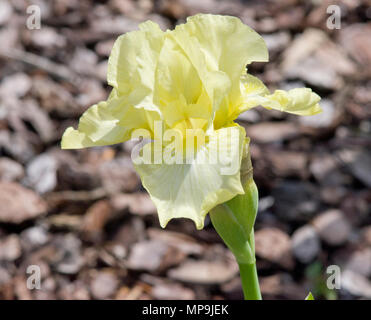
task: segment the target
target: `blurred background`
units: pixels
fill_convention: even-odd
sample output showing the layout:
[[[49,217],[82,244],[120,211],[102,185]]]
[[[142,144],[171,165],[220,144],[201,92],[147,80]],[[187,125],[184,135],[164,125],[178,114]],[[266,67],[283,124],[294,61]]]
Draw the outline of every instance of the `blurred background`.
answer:
[[[61,135],[66,127],[77,124],[78,118],[87,107],[106,98],[110,90],[106,83],[107,58],[117,35],[136,29],[140,22],[150,19],[159,23],[163,31],[185,21],[186,17],[199,12],[234,15],[263,35],[270,52],[270,63],[252,65],[249,72],[261,78],[271,89],[308,86],[322,96],[323,114],[310,117],[299,117],[257,108],[241,115],[239,120],[250,136],[255,179],[260,191],[259,211],[256,226],[256,253],[262,293],[265,299],[304,299],[310,290],[317,299],[371,299],[371,80],[371,15],[370,0],[320,1],[278,0],[274,1],[168,0],[112,0],[108,1],[64,0],[46,1],[0,0],[0,299],[242,299],[237,265],[207,220],[205,230],[197,231],[190,220],[173,220],[164,231],[160,228],[155,208],[142,187],[129,158],[133,143],[74,151],[62,151],[59,146]],[[31,290],[37,279],[26,287],[31,277],[36,275],[40,267],[41,288]],[[42,15],[38,30],[38,9]]]

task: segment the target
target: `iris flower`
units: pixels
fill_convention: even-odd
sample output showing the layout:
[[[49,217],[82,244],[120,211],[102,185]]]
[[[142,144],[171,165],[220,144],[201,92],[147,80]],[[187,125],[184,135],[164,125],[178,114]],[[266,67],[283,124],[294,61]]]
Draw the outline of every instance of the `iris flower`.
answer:
[[[201,130],[208,137],[195,147],[195,160],[200,157],[214,160],[204,162],[190,161],[183,163],[136,163],[135,167],[144,186],[157,207],[160,223],[163,228],[173,218],[191,218],[199,229],[203,228],[205,216],[211,209],[245,192],[241,180],[240,168],[244,152],[248,146],[245,130],[235,122],[239,114],[254,107],[260,106],[299,115],[312,115],[322,112],[319,103],[320,97],[308,88],[298,88],[287,91],[277,90],[271,93],[259,79],[247,73],[246,66],[254,62],[268,62],[268,52],[263,38],[236,17],[205,14],[199,14],[188,18],[186,23],[179,25],[173,30],[162,31],[156,23],[149,21],[142,23],[138,30],[121,35],[114,44],[108,63],[108,84],[113,88],[107,100],[91,106],[81,117],[77,129],[67,128],[62,139],[62,149],[75,149],[121,143],[130,139],[136,130],[147,130],[152,145],[160,138],[156,132],[156,123],[160,123],[162,132],[172,129],[185,136],[187,129]],[[224,167],[223,156],[228,159],[235,157],[238,169],[228,174],[220,174]],[[214,159],[212,153],[216,145],[221,156]],[[229,140],[232,130],[239,132],[236,138]],[[169,146],[171,138],[165,143],[159,147],[164,150]],[[181,149],[173,146],[176,153],[182,157]]]

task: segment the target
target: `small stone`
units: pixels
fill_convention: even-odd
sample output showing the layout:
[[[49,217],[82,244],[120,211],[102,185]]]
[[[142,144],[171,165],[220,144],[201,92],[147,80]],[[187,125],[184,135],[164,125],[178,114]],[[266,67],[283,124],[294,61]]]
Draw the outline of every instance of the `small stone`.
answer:
[[[297,36],[283,54],[284,57],[281,66],[283,73],[289,78],[296,79],[298,78],[311,84],[329,89],[337,89],[341,87],[344,82],[342,78],[343,75],[350,75],[356,72],[356,66],[336,44],[332,42],[323,30],[315,29],[306,29],[304,33]]]
[[[345,243],[349,238],[351,232],[351,228],[349,223],[341,211],[334,209],[325,212],[316,217],[312,222],[314,227],[317,231],[323,241],[330,245],[336,246]]]
[[[366,245],[371,247],[371,226],[368,226],[362,229],[362,237]]]
[[[12,15],[13,11],[11,4],[8,1],[0,0],[0,26],[1,26],[7,23],[10,19]]]
[[[116,158],[111,161],[108,161],[102,164],[99,168],[98,174],[99,174],[103,182],[104,188],[108,191],[113,194],[118,193],[123,191],[128,192],[134,191],[139,187],[140,183],[139,177],[135,171],[130,157],[122,157],[120,158]]]
[[[116,242],[124,244],[129,247],[133,247],[135,243],[143,242],[146,238],[146,226],[143,218],[138,217],[134,216],[133,217],[129,217],[128,221],[124,224],[118,227],[117,231],[115,233],[113,240]]]
[[[157,210],[153,202],[150,198],[148,194],[143,192],[138,192],[132,193],[119,194],[112,197],[111,202],[112,207],[116,211],[122,211],[128,209],[130,213],[137,215],[143,216],[148,215],[152,215],[157,213]]]
[[[67,284],[60,289],[59,294],[62,300],[88,300],[90,299],[90,295],[88,290],[85,285],[85,284],[80,281],[75,281],[75,282]]]
[[[161,0],[160,3],[160,9],[162,13],[166,16],[170,16],[176,19],[179,19],[199,13],[226,14],[236,15],[237,13],[242,11],[241,4],[236,1],[229,1],[207,0],[200,1],[194,0]]]
[[[317,181],[325,183],[328,181],[329,177],[333,171],[337,170],[338,164],[336,158],[329,154],[317,154],[319,155],[314,155],[311,161],[310,168],[310,170],[313,175],[316,179]]]
[[[124,259],[127,255],[127,249],[122,244],[113,242],[115,243],[109,243],[105,245],[105,249],[117,259],[120,260]]]
[[[286,10],[282,9],[282,10],[278,9],[277,16],[275,16],[275,19],[277,24],[277,28],[278,30],[285,29],[295,29],[299,27],[302,23],[302,21],[306,18],[306,14],[304,9],[299,6],[292,6],[292,8],[289,4]],[[286,2],[285,0],[285,2],[281,2],[286,4],[290,3],[294,3],[290,1]]]
[[[160,300],[191,300],[195,299],[195,293],[190,289],[184,287],[179,284],[159,284],[152,288],[152,292],[151,292],[154,298]]]
[[[226,299],[231,300],[243,300],[243,293],[241,285],[241,281],[239,277],[235,277],[234,279],[225,283],[220,286],[221,291],[224,293]]]
[[[35,193],[31,190],[25,188],[18,184],[14,183],[1,182],[0,185],[0,201],[1,205],[0,210],[0,222],[7,223],[21,223],[27,220],[36,218],[42,215],[47,212],[47,207],[45,201],[41,198]]]
[[[344,149],[339,151],[338,155],[343,162],[348,166],[353,176],[360,180],[367,187],[371,188],[371,152],[366,151],[361,149],[357,150]]]
[[[273,189],[271,193],[275,200],[273,210],[283,220],[291,222],[306,222],[310,220],[317,211],[319,206],[319,201],[318,190],[312,183],[306,182],[282,181]]]
[[[176,248],[180,251],[187,255],[199,255],[203,253],[203,248],[201,244],[193,238],[185,234],[166,230],[162,230],[155,228],[148,228],[147,231],[150,238],[151,239],[165,242],[171,246]]]
[[[83,257],[81,255],[81,241],[77,237],[72,234],[66,234],[68,235],[57,237],[54,243],[56,260],[54,264],[57,271],[63,274],[75,274],[79,272],[82,267],[84,263]]]
[[[32,248],[42,246],[46,244],[50,239],[50,234],[43,227],[39,226],[35,226],[24,230],[21,234],[21,238],[24,244],[24,246]]]
[[[341,113],[339,108],[335,108],[334,104],[331,100],[327,99],[321,99],[320,105],[323,111],[319,114],[310,116],[302,117],[298,121],[304,126],[314,128],[327,128],[331,127],[336,123],[339,118]]]
[[[104,56],[108,57],[110,55],[113,45],[115,41],[114,39],[107,39],[109,40],[105,40],[98,42],[96,46],[95,45],[95,50],[100,56]]]
[[[0,289],[2,285],[10,281],[11,280],[11,276],[8,271],[4,268],[0,267]]]
[[[305,264],[309,263],[316,257],[317,257],[320,251],[320,241],[318,235],[316,231],[313,227],[309,225],[305,225],[294,232],[291,239],[292,243],[292,250],[295,257],[301,262]]]
[[[79,116],[83,110],[77,103],[75,99],[69,90],[63,86],[59,85],[50,78],[46,77],[36,76],[32,78],[32,87],[31,91],[34,98],[39,100],[39,104],[44,110],[48,112],[52,112],[60,115],[64,118],[69,117]]]
[[[96,67],[96,74],[98,78],[102,81],[105,81],[107,76],[108,68],[108,61],[106,60],[102,60],[104,61],[99,62]]]
[[[7,26],[0,29],[0,43],[2,43],[2,48],[0,49],[5,49],[5,52],[9,51],[13,49],[18,45],[19,33],[19,29],[11,26]]]
[[[230,261],[211,261],[197,260],[189,259],[179,266],[179,267],[169,270],[168,275],[169,278],[180,281],[189,283],[204,284],[221,284],[231,280],[235,277],[238,272],[238,266],[236,262],[232,260]]]
[[[25,139],[25,135],[17,132],[13,133],[7,130],[0,130],[0,148],[4,149],[6,154],[10,156],[19,162],[23,163],[29,161],[35,154],[35,148],[30,142]]]
[[[269,209],[273,206],[275,201],[273,197],[271,196],[267,196],[265,197],[260,197],[259,202],[258,208],[259,212],[263,212]]]
[[[78,73],[82,74],[86,74],[92,72],[94,72],[94,68],[95,68],[98,61],[98,57],[95,52],[86,48],[82,47],[78,47],[75,51],[73,56],[69,63],[71,68]]]
[[[347,193],[347,191],[345,187],[341,186],[324,186],[321,190],[321,199],[323,202],[332,206],[335,206],[343,200]]]
[[[104,227],[111,215],[112,211],[112,207],[107,200],[100,200],[92,205],[87,211],[84,216],[83,220],[82,231],[87,234],[93,237],[100,234],[103,230]]]
[[[365,277],[352,271],[348,270],[347,270],[342,273],[341,282],[342,288],[349,292],[350,293],[355,296],[362,297],[370,299],[371,297],[371,282]]]
[[[274,274],[274,275],[263,277],[260,280],[260,287],[261,291],[264,296],[271,296],[278,295],[281,291],[282,289],[281,276],[280,274]]]
[[[13,95],[16,97],[22,97],[27,94],[27,92],[31,89],[32,83],[30,77],[23,73],[16,73],[4,78],[5,79],[1,82],[0,89],[0,94],[6,97],[6,95]]]
[[[33,189],[40,193],[44,193],[52,191],[56,187],[57,181],[57,163],[55,159],[51,155],[47,154],[41,154],[33,159],[28,165],[26,169],[26,175],[25,183],[33,187]]]
[[[370,277],[371,275],[371,248],[364,248],[364,249],[356,251],[351,255],[345,266],[345,269],[353,271],[366,277]]]
[[[106,99],[106,92],[103,88],[100,81],[90,76],[90,78],[85,80],[81,83],[80,90],[80,94],[76,98],[76,102],[82,106],[95,104],[102,100]],[[99,65],[92,67],[90,75],[101,78],[103,70],[99,69]]]
[[[110,272],[102,271],[104,272],[99,272],[94,278],[92,281],[91,286],[91,291],[94,298],[99,299],[107,299],[112,296],[115,292],[118,286],[119,282],[117,276],[111,272]]]
[[[290,239],[288,235],[282,231],[276,228],[265,228],[255,232],[255,248],[256,254],[262,258],[274,263],[281,265],[284,267],[289,269],[292,268],[294,263],[292,258],[291,251],[291,243]]]
[[[1,157],[0,160],[0,180],[4,182],[18,181],[23,178],[24,174],[24,170],[22,165],[21,165],[17,162],[5,157]]]
[[[195,293],[192,289],[187,288],[180,284],[171,282],[166,279],[164,279],[146,274],[141,275],[141,280],[151,285],[152,285],[151,295],[154,299],[163,300],[191,300],[195,299]]]
[[[137,243],[132,247],[127,264],[129,269],[138,270],[145,270],[153,272],[160,270],[175,264],[183,260],[184,256],[182,253],[180,256],[178,251],[167,244],[165,242],[152,240],[153,241],[144,241]]]
[[[14,234],[10,235],[4,239],[0,242],[0,261],[2,260],[9,261],[13,261],[17,259],[21,256],[22,253],[20,241],[18,236]]]
[[[366,82],[364,85],[360,85],[360,86],[354,89],[354,97],[355,101],[361,104],[366,104],[370,102],[371,102],[371,84],[370,82]],[[363,110],[366,112],[364,114],[362,111],[358,114],[365,115],[369,114],[369,110],[367,113],[367,110]]]
[[[43,49],[45,50],[49,50],[54,47],[57,48],[61,48],[65,47],[66,43],[66,38],[61,34],[57,32],[57,29],[52,28],[44,26],[40,29],[36,30],[32,30],[32,32],[30,32],[30,39],[33,45]]]
[[[351,24],[347,27],[341,30],[340,35],[340,42],[343,47],[368,73],[371,73],[371,40],[369,36],[371,29],[370,24],[364,23],[360,24]]]
[[[24,121],[29,121],[38,134],[42,141],[46,143],[52,141],[55,135],[55,129],[53,121],[50,118],[47,112],[39,107],[37,101],[29,99],[23,101],[22,105],[22,109],[17,110]]]
[[[251,137],[251,139],[257,142],[263,143],[282,142],[280,141],[291,139],[298,136],[299,132],[297,127],[294,123],[290,122],[264,122],[256,124],[250,125],[246,127],[247,135]]]
[[[64,230],[66,229],[75,231],[80,229],[82,224],[83,217],[79,215],[75,215],[60,213],[61,214],[53,215],[49,216],[46,220],[47,223],[50,224],[51,228],[61,229]]]
[[[87,163],[83,163],[79,164],[74,158],[70,157],[65,157],[61,155],[60,164],[58,170],[58,184],[69,188],[75,190],[91,190],[97,188],[101,186],[101,182],[100,177],[96,173],[95,167]]]
[[[249,110],[247,111],[242,113],[238,116],[238,120],[241,121],[247,122],[254,123],[258,122],[261,118],[260,114],[255,110]]]
[[[14,293],[18,300],[32,300],[32,298],[31,289],[30,291],[28,287],[27,289],[27,280],[23,275],[19,275],[19,276],[14,277],[12,281],[14,289]]]
[[[297,176],[305,178],[308,174],[307,166],[308,160],[306,154],[301,152],[287,151],[280,151],[276,150],[271,152],[271,151],[267,152],[267,156],[272,166],[273,172],[278,176],[282,177],[293,176]]]
[[[107,36],[118,35],[135,30],[138,30],[138,21],[129,18],[122,15],[118,15],[110,18],[110,22],[111,23],[107,24],[107,18],[105,17],[100,18],[96,18],[92,21],[91,26],[91,32],[100,34],[103,33],[107,34]]]
[[[54,292],[56,288],[56,281],[53,277],[48,277],[42,281],[41,290],[35,290],[35,298],[33,299],[40,300],[55,300],[56,298]],[[42,271],[41,274],[45,277],[44,273]]]
[[[276,20],[270,17],[267,17],[262,19],[261,20],[257,26],[257,31],[267,33],[272,32],[277,30],[277,25]]]
[[[280,51],[285,48],[289,44],[290,40],[290,34],[287,32],[282,31],[277,33],[271,34],[264,34],[262,35],[265,42],[267,46],[269,52],[278,51]]]
[[[262,277],[261,276],[259,280],[262,294],[269,299],[287,299],[292,300],[303,299],[308,294],[306,290],[302,286],[297,284],[289,273],[277,273],[270,276]]]

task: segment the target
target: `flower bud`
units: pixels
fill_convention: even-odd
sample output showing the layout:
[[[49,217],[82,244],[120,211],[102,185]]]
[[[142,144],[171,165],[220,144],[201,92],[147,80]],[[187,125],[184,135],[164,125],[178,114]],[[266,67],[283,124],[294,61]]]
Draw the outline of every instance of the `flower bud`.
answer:
[[[251,264],[255,262],[253,234],[253,228],[257,212],[258,204],[258,191],[252,176],[252,168],[250,155],[247,141],[244,149],[245,151],[242,159],[241,172],[241,181],[244,188],[245,194],[236,196],[232,199],[224,203],[219,205],[210,211],[210,217],[214,227],[228,247],[233,253],[239,263]]]

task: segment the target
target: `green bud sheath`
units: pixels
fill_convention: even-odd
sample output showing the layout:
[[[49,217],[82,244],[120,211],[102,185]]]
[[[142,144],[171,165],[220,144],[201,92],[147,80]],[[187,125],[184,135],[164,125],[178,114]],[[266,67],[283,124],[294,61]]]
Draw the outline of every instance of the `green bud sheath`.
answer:
[[[255,221],[257,211],[258,195],[257,188],[252,178],[244,185],[245,195],[238,195],[229,201],[219,205],[210,211],[210,216],[214,227],[227,246],[233,253],[239,263],[255,263],[255,258],[253,241],[253,228]]]
[[[232,251],[239,263],[246,263],[250,264],[255,262],[254,246],[252,234],[258,207],[258,191],[253,178],[253,173],[250,155],[248,145],[248,138],[246,141],[241,166],[241,181],[244,188],[245,194],[236,196],[232,199],[224,203],[217,206],[210,211],[211,220],[216,230],[230,250]]]
[[[241,165],[241,181],[244,187],[245,195],[238,195],[232,199],[224,203],[219,205],[210,211],[210,217],[214,227],[227,246],[235,256],[240,268],[241,279],[245,297],[245,299],[260,300],[261,298],[256,269],[255,262],[254,231],[253,229],[257,212],[258,204],[258,191],[252,176],[252,167],[247,141]]]

